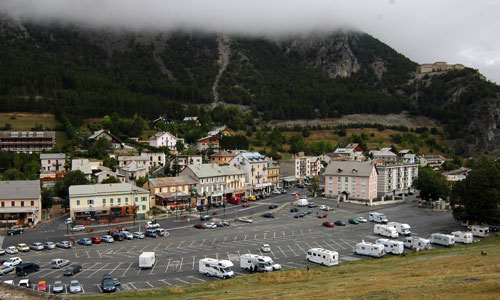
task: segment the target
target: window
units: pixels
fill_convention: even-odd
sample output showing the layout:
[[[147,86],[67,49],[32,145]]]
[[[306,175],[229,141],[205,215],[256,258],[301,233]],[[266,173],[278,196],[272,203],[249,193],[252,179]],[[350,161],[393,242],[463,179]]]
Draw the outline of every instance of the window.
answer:
[[[114,199],[112,198],[110,198],[110,204],[113,204],[114,203]]]
[[[142,210],[146,211],[144,210],[146,210],[146,205],[142,205]]]
[[[142,202],[143,202],[147,201],[147,197],[142,197],[141,200],[142,198]]]
[[[21,201],[21,206],[24,207],[24,201]]]
[[[117,201],[119,203],[121,203],[121,198],[118,198]]]
[[[345,178],[345,182],[348,182],[348,179],[350,178],[346,177]]]
[[[135,197],[135,202],[138,202],[138,197]]]
[[[30,204],[32,206],[34,206],[34,201],[31,201]]]
[[[77,200],[77,206],[81,205],[80,204],[80,200]]]
[[[106,199],[104,197],[102,200],[103,205],[107,204],[106,203]]]
[[[94,200],[93,199],[89,199],[88,201],[87,199],[87,204],[89,205],[93,205],[94,204]]]
[[[11,201],[11,206],[14,207],[15,207],[15,201]]]
[[[2,208],[3,207],[5,207],[5,202],[3,200],[1,203]]]

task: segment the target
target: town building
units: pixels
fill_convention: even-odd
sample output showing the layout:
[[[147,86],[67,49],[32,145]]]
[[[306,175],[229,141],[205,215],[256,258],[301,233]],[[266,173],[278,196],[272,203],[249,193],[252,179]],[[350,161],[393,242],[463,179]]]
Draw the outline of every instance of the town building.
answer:
[[[218,126],[214,127],[208,132],[208,136],[229,136],[234,135],[234,132],[225,125],[221,126]]]
[[[462,70],[466,67],[462,64],[449,64],[446,62],[437,62],[430,64],[430,63],[419,65],[417,68],[417,73],[422,74],[430,73],[435,72],[440,72],[452,70]]]
[[[441,166],[447,161],[452,161],[448,159],[447,159],[440,155],[428,155],[424,154],[419,157],[420,166],[424,167],[428,166],[434,170],[440,170]]]
[[[203,206],[209,203],[222,202],[226,184],[225,173],[221,166],[214,164],[203,164],[199,165],[189,164],[180,174],[180,176],[190,176],[196,183],[197,206]]]
[[[292,176],[300,182],[307,181],[313,177],[319,175],[321,168],[321,161],[319,157],[315,157],[299,155],[297,157],[285,160],[280,161],[280,174],[287,177]]]
[[[332,161],[341,161],[343,160],[343,156],[341,154],[332,152],[328,152],[330,153],[324,153],[321,155],[319,157],[322,162],[326,164],[326,166]]]
[[[176,151],[177,137],[172,134],[168,132],[158,132],[149,138],[149,145],[153,147],[166,147],[170,150],[172,151]]]
[[[364,156],[362,147],[357,144],[348,144],[346,147],[342,148],[338,148],[333,152],[339,155],[341,155],[343,160],[359,161],[363,161],[365,160],[365,156]]]
[[[30,224],[33,225],[37,224],[41,219],[42,215],[42,211],[40,187],[40,180],[19,180],[17,181],[0,181],[0,222],[6,226]]]
[[[373,159],[374,160],[379,160],[383,161],[387,163],[394,163],[398,160],[398,156],[393,152],[392,153],[392,148],[383,148],[379,150],[373,150],[369,152]]]
[[[220,147],[220,137],[216,136],[206,136],[208,137],[201,138],[196,141],[196,150],[199,152],[203,152],[209,150],[218,151]]]
[[[390,162],[384,162],[379,160],[375,162],[378,173],[377,181],[378,192],[378,196],[393,196],[409,192],[414,182],[418,176],[418,163],[406,163],[398,162],[394,163]]]
[[[86,179],[90,181],[93,173],[92,170],[92,168],[89,159],[72,159],[72,161],[71,170],[74,171],[78,170],[80,171],[85,175]]]
[[[149,170],[150,164],[150,158],[146,156],[142,155],[140,156],[119,156],[118,159],[118,167],[121,168],[125,167],[131,163],[132,162],[136,162],[137,166],[140,167],[144,167]]]
[[[471,170],[470,168],[461,167],[461,168],[444,172],[443,173],[447,181],[451,182],[455,182],[463,180],[468,176]]]
[[[138,187],[131,183],[115,183],[113,184],[75,185],[69,186],[70,210],[70,217],[75,219],[77,224],[81,224],[85,225],[96,224],[116,223],[136,220],[145,220],[150,208],[150,200],[149,191],[142,188]]]
[[[336,199],[352,200],[367,201],[371,205],[373,200],[377,198],[377,178],[378,174],[374,162],[370,161],[363,162],[349,161],[333,161],[328,166],[324,174],[325,182],[325,196]]]
[[[164,152],[162,151],[149,151],[145,152],[140,152],[140,156],[149,158],[149,166],[152,168],[157,168],[161,167],[165,164],[166,160],[166,156]]]
[[[105,170],[102,170],[94,174],[95,178],[97,183],[102,183],[102,181],[111,178],[109,177],[114,177],[122,183],[128,182],[125,175],[119,174],[110,170],[111,169],[106,168]]]
[[[188,117],[184,117],[183,122],[190,123],[188,122],[192,122],[197,126],[201,126],[201,124],[198,117],[194,116],[190,116]]]
[[[89,141],[92,146],[96,143],[99,138],[103,137],[107,139],[110,143],[113,149],[120,149],[124,148],[125,144],[117,137],[106,130],[100,130],[96,131],[89,137]]]
[[[56,140],[55,131],[0,131],[0,148],[2,151],[23,152],[31,153],[32,152],[38,152],[51,150],[56,144]]]
[[[174,158],[170,160],[169,165],[171,169],[173,169],[177,168],[179,172],[185,169],[186,166],[191,164],[196,165],[200,165],[204,162],[201,155],[178,155],[174,157]]]
[[[41,153],[40,156],[41,169],[41,173],[54,173],[61,172],[65,171],[64,166],[66,162],[66,157],[64,153]]]
[[[220,151],[215,153],[210,156],[210,161],[211,163],[215,163],[219,165],[229,164],[230,162],[237,154],[233,152],[224,150],[222,150]]]
[[[247,184],[250,184],[255,194],[270,193],[273,183],[269,182],[268,175],[269,159],[257,152],[241,152],[231,160],[230,165],[241,169],[245,171],[245,179]]]
[[[138,179],[142,177],[146,177],[148,174],[148,170],[146,166],[138,161],[132,161],[125,165],[125,166],[118,169],[118,173],[123,176],[124,176],[126,182],[134,182]]]
[[[274,161],[270,161],[268,167],[267,172],[268,170],[268,179],[271,184],[275,187],[273,188],[281,188],[282,186],[281,182],[280,181],[280,166],[278,163]]]
[[[150,178],[142,187],[147,190],[153,195],[151,205],[152,206],[168,211],[179,210],[187,210],[196,205],[191,200],[191,195],[196,187],[197,183],[191,176],[179,176],[177,177],[172,177]]]
[[[220,167],[225,175],[225,181],[226,183],[223,196],[227,199],[233,196],[242,198],[247,194],[249,186],[247,184],[245,180],[246,176],[245,171],[239,168],[229,165],[225,165]]]

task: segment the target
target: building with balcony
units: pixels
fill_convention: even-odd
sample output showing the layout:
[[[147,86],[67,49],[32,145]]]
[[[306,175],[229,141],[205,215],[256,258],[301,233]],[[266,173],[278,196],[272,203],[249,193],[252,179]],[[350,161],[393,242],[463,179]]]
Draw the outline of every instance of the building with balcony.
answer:
[[[89,138],[89,142],[94,146],[98,139],[102,137],[106,139],[110,142],[112,148],[115,149],[120,149],[125,147],[125,144],[120,139],[109,132],[110,131],[104,130],[98,130],[93,133]]]
[[[199,165],[189,164],[180,174],[180,176],[191,177],[196,183],[196,190],[197,206],[203,206],[209,203],[222,202],[225,191],[226,185],[225,173],[221,166],[214,164],[203,164]]]
[[[2,151],[23,152],[31,153],[32,152],[38,152],[51,150],[56,144],[56,140],[55,131],[0,131],[0,148]]]
[[[170,150],[172,151],[176,151],[177,150],[176,145],[178,140],[177,137],[172,134],[168,132],[158,132],[149,138],[149,145],[153,147],[166,147]]]
[[[394,196],[403,193],[408,193],[418,175],[418,163],[413,163],[413,164],[398,162],[394,163],[379,161],[376,162],[376,167],[378,172],[377,185],[378,190],[377,192],[378,196]]]
[[[42,212],[40,186],[40,180],[19,180],[17,181],[0,181],[0,222],[9,226],[16,225],[32,224],[35,225],[41,220]]]
[[[236,153],[229,151],[223,150],[221,151],[220,151],[211,155],[210,157],[210,161],[211,163],[215,163],[219,165],[229,164],[232,159],[237,155]]]
[[[280,166],[277,162],[273,161],[270,161],[268,167],[268,178],[269,182],[273,184],[274,188],[281,188],[282,186],[281,182],[280,181]]]
[[[153,196],[151,206],[170,211],[175,210],[186,210],[195,205],[195,203],[191,201],[191,195],[195,187],[196,189],[197,182],[190,176],[180,176],[178,177],[173,177],[151,178],[143,185],[143,188],[149,191]]]
[[[290,177],[292,176],[300,182],[307,181],[313,177],[319,175],[321,168],[321,161],[319,157],[304,156],[300,155],[297,157],[281,161],[280,162],[280,174],[283,176]]]
[[[166,154],[162,151],[156,151],[158,152],[153,151],[149,151],[147,152],[141,152],[140,155],[141,157],[145,157],[149,159],[149,167],[152,168],[157,168],[161,167],[165,164],[166,160]]]
[[[273,183],[269,182],[268,175],[269,159],[257,152],[241,152],[231,160],[230,165],[242,169],[245,173],[245,177],[246,183],[251,185],[254,193],[258,194],[265,193],[270,193],[273,185]]]
[[[196,149],[198,152],[202,152],[206,151],[210,149],[214,151],[218,151],[220,147],[220,137],[216,136],[207,136],[196,141]]]
[[[369,152],[373,159],[374,160],[380,160],[386,163],[394,163],[398,160],[398,156],[393,152],[392,153],[392,148],[383,148],[379,150],[373,150]]]

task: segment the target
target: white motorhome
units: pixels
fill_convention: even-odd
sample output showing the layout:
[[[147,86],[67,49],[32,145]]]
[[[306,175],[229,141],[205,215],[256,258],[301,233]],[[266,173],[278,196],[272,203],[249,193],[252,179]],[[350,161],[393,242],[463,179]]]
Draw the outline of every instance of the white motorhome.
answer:
[[[307,199],[299,199],[297,203],[298,206],[301,207],[307,206],[309,203]]]
[[[388,219],[387,218],[384,214],[376,212],[370,212],[369,215],[369,220],[372,221],[379,223],[388,223]]]
[[[393,238],[397,238],[399,236],[395,228],[385,225],[379,224],[375,224],[374,227],[374,233],[377,234],[384,236]]]
[[[406,248],[424,250],[428,250],[432,249],[430,241],[427,239],[422,238],[418,237],[406,237],[403,241],[404,245]]]
[[[370,256],[379,258],[385,255],[384,245],[380,244],[376,244],[368,242],[363,241],[361,242],[356,244],[353,250],[354,254]]]
[[[139,268],[152,268],[154,265],[156,261],[156,259],[155,252],[143,252],[139,257]]]
[[[227,260],[221,260],[210,258],[199,259],[199,273],[204,274],[202,275],[212,276],[224,279],[234,277],[234,273],[232,269],[234,265],[231,261]]]
[[[485,226],[474,225],[470,226],[470,229],[473,235],[473,236],[484,237],[488,236],[489,234],[489,227]]]
[[[455,245],[455,239],[453,235],[444,234],[438,233],[432,233],[430,237],[430,241],[432,244],[436,244],[449,247]]]
[[[401,241],[392,240],[386,239],[379,239],[374,243],[383,245],[386,253],[389,253],[398,255],[403,253],[404,251],[404,243]]]
[[[240,267],[247,270],[251,271],[268,272],[281,269],[281,265],[275,263],[271,258],[267,256],[263,256],[252,254],[244,254],[240,256]]]
[[[339,264],[338,259],[339,257],[338,252],[321,248],[312,248],[307,251],[306,260],[312,262],[323,265],[327,266],[331,266]]]
[[[464,244],[469,244],[473,242],[473,234],[470,232],[458,231],[456,231],[451,233],[455,238],[455,242],[466,243]]]
[[[411,232],[410,227],[408,224],[396,222],[388,222],[387,225],[395,228],[399,235],[407,236],[411,236]]]

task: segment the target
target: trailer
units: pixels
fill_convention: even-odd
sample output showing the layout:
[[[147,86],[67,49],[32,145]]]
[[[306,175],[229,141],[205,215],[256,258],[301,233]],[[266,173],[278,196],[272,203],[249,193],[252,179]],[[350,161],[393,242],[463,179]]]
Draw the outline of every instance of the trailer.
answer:
[[[281,269],[281,265],[275,263],[270,257],[252,254],[244,254],[240,256],[240,267],[245,270],[261,272],[268,272]]]
[[[384,224],[388,223],[388,219],[387,218],[384,214],[376,212],[370,212],[369,215],[369,220],[375,222],[380,223],[384,223]]]
[[[383,245],[386,253],[394,254],[399,255],[399,254],[403,254],[404,250],[404,243],[400,241],[385,239],[379,239],[374,243]]]
[[[235,265],[231,261],[227,260],[221,260],[210,258],[199,259],[199,273],[204,274],[202,275],[212,276],[224,279],[235,277],[232,268]]]
[[[377,234],[384,236],[393,238],[397,238],[399,236],[395,228],[387,225],[379,224],[375,224],[374,227],[374,233]]]
[[[156,259],[155,252],[143,252],[139,257],[139,268],[143,269],[146,268],[151,268],[155,265],[156,261]]]
[[[427,239],[422,238],[418,237],[406,237],[403,241],[404,245],[406,248],[422,250],[430,250],[432,247],[430,241]]]
[[[338,252],[325,249],[321,248],[312,248],[307,251],[306,260],[308,261],[327,266],[331,266],[339,264],[338,259],[339,257]]]
[[[432,235],[431,233],[430,239],[429,239],[432,244],[436,244],[449,247],[455,245],[455,239],[453,235],[444,234],[438,233],[433,233]]]
[[[475,225],[469,226],[473,236],[483,237],[487,237],[489,234],[489,227],[485,226]]]
[[[455,238],[455,242],[466,243],[464,244],[469,244],[473,242],[473,234],[470,232],[458,231],[456,231],[451,233]]]
[[[299,199],[297,202],[297,204],[299,207],[303,207],[308,205],[309,203],[307,199],[301,198],[303,199]]]
[[[361,242],[356,244],[353,250],[354,255],[355,254],[362,255],[375,257],[379,258],[385,255],[385,249],[384,245],[380,244],[376,244],[368,242],[363,241]]]
[[[399,235],[407,236],[411,236],[411,232],[409,224],[402,223],[396,222],[388,222],[387,225],[395,228]]]

